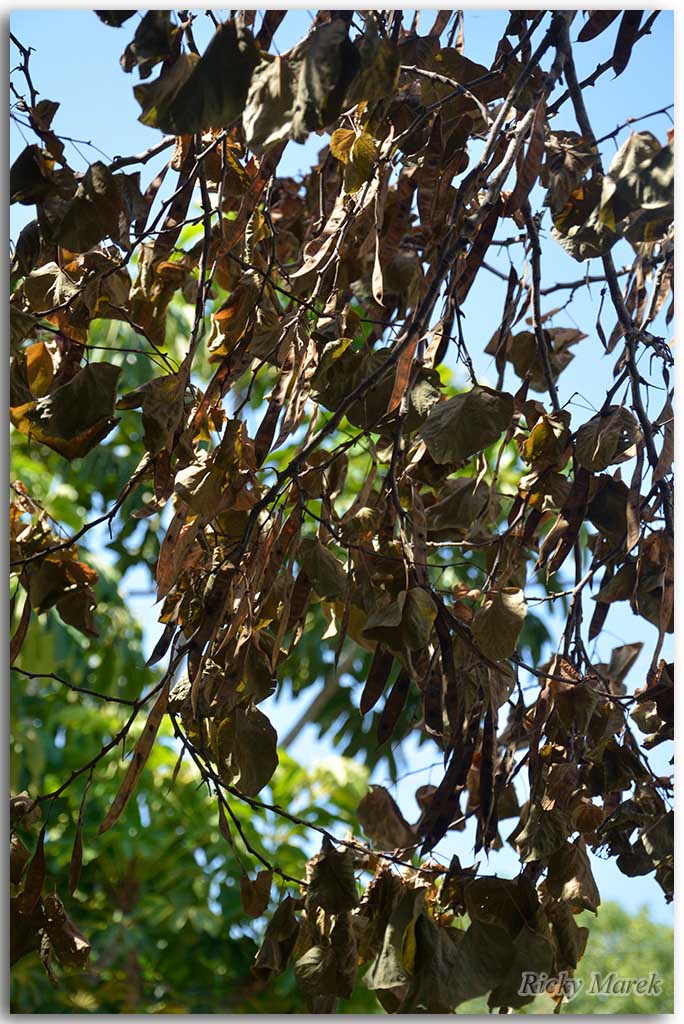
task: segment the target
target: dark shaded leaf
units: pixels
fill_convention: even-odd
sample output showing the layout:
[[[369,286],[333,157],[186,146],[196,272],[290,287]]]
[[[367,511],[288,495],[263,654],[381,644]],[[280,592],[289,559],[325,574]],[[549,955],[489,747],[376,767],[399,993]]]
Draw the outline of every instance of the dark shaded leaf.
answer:
[[[266,929],[262,943],[257,953],[252,972],[259,980],[268,981],[275,975],[280,974],[286,967],[295,944],[300,927],[295,911],[300,906],[299,901],[287,895],[275,912]]]
[[[251,32],[230,19],[220,25],[200,60],[194,66],[190,75],[180,87],[169,104],[164,124],[157,122],[157,127],[178,135],[193,134],[210,128],[217,129],[228,127],[241,116],[247,97],[252,74],[259,60],[259,54]]]
[[[608,28],[621,12],[612,10],[592,10],[588,12],[589,16],[579,33],[577,38],[579,42],[589,41],[595,38]]]
[[[133,40],[126,48],[120,60],[123,71],[130,72],[137,66],[141,78],[148,78],[154,66],[162,61],[169,61],[177,55],[182,33],[179,26],[172,24],[170,10],[151,10],[146,13],[136,28]]]
[[[305,902],[307,913],[314,913],[316,908],[320,908],[330,914],[341,914],[354,909],[358,904],[359,900],[354,873],[354,859],[352,851],[348,849],[337,851],[325,837],[321,852],[313,857],[307,864],[307,886]]]
[[[631,56],[632,49],[636,41],[644,12],[643,10],[625,10],[623,15],[618,32],[612,59],[612,63],[616,76],[620,75],[626,68]]]
[[[469,391],[436,405],[419,431],[419,435],[424,441],[434,461],[441,464],[464,462],[496,441],[511,423],[514,410],[513,396],[504,392],[500,392],[481,386],[475,386]]]
[[[122,10],[115,10],[103,11],[95,10],[94,12],[103,23],[111,27],[120,27],[128,20],[136,14],[137,10],[128,11]]]
[[[252,919],[261,917],[268,907],[273,874],[269,869],[258,872],[253,882],[245,873],[240,876],[240,893],[242,905],[245,912]]]
[[[238,707],[226,718],[222,720],[218,728],[216,741],[217,759],[221,776],[227,783],[233,785],[241,792],[250,797],[256,796],[270,780],[278,765],[277,744],[277,733],[268,718],[254,706],[250,705],[245,708]]]
[[[403,668],[396,678],[387,698],[378,723],[378,742],[383,743],[390,738],[398,721],[411,689],[411,676]]]
[[[114,800],[98,830],[99,834],[104,833],[116,822],[123,812],[133,794],[153,746],[166,709],[168,701],[170,680],[166,680],[150,712],[142,732],[135,746],[127,772]]]
[[[68,382],[43,399],[11,409],[12,423],[22,432],[53,449],[68,459],[81,458],[93,448],[111,431],[118,421],[113,416],[117,384],[121,371],[121,367],[106,363],[91,363],[84,367]]]
[[[24,879],[21,893],[17,896],[16,905],[17,909],[22,915],[29,916],[35,911],[39,903],[46,878],[46,862],[44,849],[46,825],[42,826],[38,839],[35,850],[25,870]]]
[[[503,660],[513,654],[527,613],[527,606],[523,590],[516,588],[506,587],[487,595],[482,605],[475,614],[472,624],[473,638],[484,655],[493,660]]]
[[[45,929],[53,951],[59,961],[64,966],[83,969],[87,965],[90,954],[90,944],[69,918],[59,897],[55,894],[46,896],[43,902],[45,919]]]
[[[404,818],[398,806],[390,794],[383,786],[371,786],[370,792],[362,800],[357,809],[358,820],[365,833],[377,848],[383,850],[403,849],[411,846],[416,839],[412,828]]]
[[[391,672],[394,660],[393,655],[382,644],[378,644],[372,658],[366,682],[360,698],[360,711],[363,716],[374,707],[384,691]]]

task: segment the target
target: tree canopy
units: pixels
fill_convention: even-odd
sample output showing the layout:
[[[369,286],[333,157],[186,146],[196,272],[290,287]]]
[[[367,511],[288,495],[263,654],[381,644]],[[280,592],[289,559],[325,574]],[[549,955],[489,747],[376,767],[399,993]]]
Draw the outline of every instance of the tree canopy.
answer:
[[[40,98],[29,47],[12,34],[11,115],[32,136],[10,168],[10,201],[36,209],[13,246],[10,277],[11,567],[11,954],[19,1009],[133,1012],[451,1012],[477,998],[493,1009],[521,1009],[535,999],[520,988],[524,971],[554,976],[592,968],[591,920],[601,905],[590,854],[608,855],[627,878],[652,874],[669,902],[673,892],[672,776],[653,757],[673,741],[673,442],[670,327],[673,307],[673,131],[662,140],[639,123],[606,159],[592,126],[591,88],[603,74],[623,75],[658,15],[640,11],[513,11],[489,67],[470,59],[462,11],[315,11],[305,37],[282,53],[277,41],[291,12],[94,11],[122,40],[121,68],[131,76],[141,122],[159,134],[147,151],[71,167],[55,99]],[[337,754],[309,767],[296,763],[268,717],[273,704],[309,690],[315,697],[305,717],[331,738]],[[405,744],[416,741],[434,750],[442,776],[416,792],[417,821],[371,776],[378,764],[395,780]],[[563,374],[577,354],[601,381],[601,408],[583,409],[563,390]],[[155,648],[145,660],[141,628],[127,598],[131,578],[154,586]],[[488,278],[502,313],[494,335],[482,339],[468,300]],[[652,639],[612,645],[605,623],[618,602]],[[286,147],[318,137],[320,149],[302,176],[278,172]],[[605,59],[588,78],[578,75],[576,53],[597,36],[607,41]],[[474,862],[443,854],[445,841],[474,824]],[[590,283],[601,291],[594,322],[577,326],[574,303]],[[551,246],[564,251],[575,276],[556,282],[543,273]],[[495,856],[507,843],[520,862],[514,878],[498,874]],[[201,53],[199,19],[213,24]]]

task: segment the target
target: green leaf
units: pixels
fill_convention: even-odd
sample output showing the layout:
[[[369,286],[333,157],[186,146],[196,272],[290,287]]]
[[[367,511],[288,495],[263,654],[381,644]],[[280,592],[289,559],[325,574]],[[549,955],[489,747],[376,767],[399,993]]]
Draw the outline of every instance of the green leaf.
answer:
[[[433,460],[440,464],[465,462],[494,443],[511,424],[514,411],[513,395],[477,385],[469,391],[434,406],[419,431],[419,437],[424,441]]]

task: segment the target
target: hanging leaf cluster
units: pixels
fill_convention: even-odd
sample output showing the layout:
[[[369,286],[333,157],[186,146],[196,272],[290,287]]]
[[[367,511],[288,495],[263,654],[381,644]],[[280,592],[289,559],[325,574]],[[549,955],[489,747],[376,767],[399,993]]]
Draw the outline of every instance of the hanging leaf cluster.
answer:
[[[587,850],[608,852],[626,876],[653,873],[669,900],[673,886],[671,783],[649,767],[646,750],[673,738],[673,669],[661,652],[673,625],[673,436],[669,346],[650,330],[673,289],[673,141],[633,131],[605,169],[574,66],[573,49],[604,31],[619,12],[590,12],[575,45],[578,12],[514,11],[489,68],[469,60],[460,12],[420,12],[410,25],[405,12],[317,11],[307,37],[282,54],[270,45],[286,12],[234,12],[199,54],[191,28],[195,14],[151,10],[141,18],[121,57],[144,123],[160,136],[145,154],[72,170],[52,123],[59,104],[26,102],[26,115],[36,136],[10,168],[10,200],[36,209],[17,240],[11,264],[10,420],[36,460],[46,448],[60,458],[65,481],[75,459],[115,460],[122,430],[135,440],[137,468],[104,514],[69,535],[16,479],[12,486],[13,662],[32,620],[54,608],[62,623],[106,645],[108,627],[96,617],[98,574],[78,552],[91,527],[127,521],[161,535],[153,572],[161,634],[149,664],[167,664],[151,693],[141,693],[119,735],[83,771],[100,772],[112,747],[135,736],[125,778],[100,831],[114,827],[132,795],[164,721],[219,803],[221,832],[237,850],[245,839],[227,813],[235,804],[286,817],[293,812],[270,804],[267,790],[278,768],[278,737],[262,704],[283,689],[289,665],[312,639],[337,671],[351,653],[353,731],[376,760],[411,734],[433,745],[444,765],[441,782],[419,789],[420,817],[410,825],[389,792],[377,786],[360,802],[358,836],[339,842],[328,833],[302,879],[280,877],[287,889],[276,909],[268,907],[275,864],[242,885],[245,913],[267,919],[253,973],[264,983],[290,966],[312,1012],[330,1012],[362,982],[388,1012],[448,1012],[483,994],[492,1008],[520,1008],[522,972],[573,973],[588,939],[573,917],[600,904]],[[32,854],[13,833],[13,903],[19,946],[73,967],[84,964],[88,950],[55,894],[45,895],[44,828]],[[553,289],[541,288],[540,224],[548,211],[553,239],[577,261],[596,259],[616,324],[607,338],[601,322],[578,329]],[[476,324],[462,309],[498,238],[519,235],[500,327],[485,347],[495,379],[475,372]],[[602,662],[594,650],[615,602],[624,602],[658,634],[645,678],[633,693],[624,682],[643,645],[620,645]],[[472,818],[478,854],[513,845],[521,874],[509,880],[425,857]],[[558,397],[576,349],[592,364],[615,352],[603,406],[590,415]],[[285,146],[319,136],[319,156],[301,179],[278,173]],[[642,33],[642,11],[623,13],[611,66],[622,74]],[[646,401],[647,373],[660,377],[664,406],[657,417]],[[125,36],[132,12],[102,12],[97,17]],[[627,241],[634,261],[620,277],[611,251]],[[541,618],[545,601],[566,619],[552,637]],[[103,355],[92,339],[104,322],[114,351]],[[445,362],[463,371],[463,385],[448,385]],[[32,794],[45,811],[53,794]]]

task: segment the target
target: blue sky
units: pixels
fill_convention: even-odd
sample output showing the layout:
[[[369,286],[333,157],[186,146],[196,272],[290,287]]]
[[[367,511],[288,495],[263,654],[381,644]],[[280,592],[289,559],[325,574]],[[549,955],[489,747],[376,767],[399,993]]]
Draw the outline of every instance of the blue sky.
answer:
[[[134,32],[137,16],[118,30],[104,26],[90,10],[28,9],[11,13],[11,30],[24,45],[36,48],[31,58],[32,77],[41,97],[61,102],[53,125],[58,134],[82,141],[67,143],[67,157],[75,170],[83,170],[94,160],[141,152],[159,140],[159,133],[138,123],[139,108],[131,93],[138,76],[125,74],[119,66],[119,56]],[[602,137],[627,120],[665,106],[673,101],[674,51],[674,12],[662,11],[650,36],[637,43],[628,70],[617,79],[609,72],[585,95],[596,136]],[[600,403],[617,354],[605,357],[594,330],[600,294],[598,286],[578,292],[571,308],[552,321],[554,326],[577,326],[589,335],[577,348],[577,357],[559,380],[560,401],[567,404],[577,425],[590,417]],[[493,384],[496,375],[490,358],[480,354],[499,324],[505,291],[504,282],[481,271],[465,305],[465,333],[479,380]],[[657,919],[672,921],[672,909],[665,906],[660,889],[650,878],[625,879],[609,862],[594,862],[597,881],[605,899],[617,899],[631,910],[646,902]],[[509,15],[504,10],[469,10],[465,12],[465,54],[489,67]],[[655,628],[631,615],[624,605],[615,605],[598,644],[599,660],[608,660],[612,646],[643,639],[647,653],[656,641]],[[418,816],[413,794],[420,784],[440,779],[440,770],[423,767],[439,760],[433,753],[408,746],[408,768],[423,771],[400,782],[395,794],[409,820]],[[598,267],[577,264],[549,237],[543,239],[543,276],[547,282],[576,280],[588,273],[598,273]],[[588,74],[612,52],[618,20],[601,38],[574,47],[580,79]],[[314,136],[303,145],[288,144],[278,172],[294,175],[305,167],[327,140]],[[306,10],[289,11],[275,38],[280,50],[286,50],[308,30],[311,18]],[[330,747],[307,726],[290,751],[296,757],[311,761],[331,753]],[[311,689],[303,700],[283,702],[268,709],[281,735],[313,697]],[[145,627],[146,642],[151,649],[158,634],[155,612],[148,597],[131,598]],[[14,206],[11,211],[11,238],[33,217],[33,208]],[[200,50],[208,42],[213,28],[205,14],[199,11],[194,31]],[[670,121],[662,114],[637,125],[664,140]],[[11,160],[33,138],[10,123]],[[515,871],[517,862],[512,851],[494,856],[491,868],[502,873]],[[470,833],[458,833],[451,846],[468,863]],[[641,685],[649,659],[645,652],[628,679],[629,686]],[[576,129],[569,103],[554,121],[552,127]],[[488,254],[488,262],[508,272],[508,249]],[[606,164],[630,129],[601,146]],[[615,247],[616,265],[631,262],[627,243]],[[651,411],[655,417],[663,402],[663,393],[653,390]],[[142,170],[145,184],[161,166],[159,159]],[[669,771],[665,758],[657,750],[653,759],[655,770]],[[422,11],[420,31],[428,32],[434,12]],[[570,35],[575,39],[584,18],[579,12]],[[614,321],[607,311],[603,323],[608,334]],[[136,576],[129,583],[137,591],[145,581]],[[16,66],[16,50],[11,46],[10,67]],[[562,305],[550,297],[548,307]],[[385,781],[380,771],[374,781]],[[85,144],[91,141],[101,153]]]

